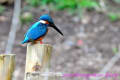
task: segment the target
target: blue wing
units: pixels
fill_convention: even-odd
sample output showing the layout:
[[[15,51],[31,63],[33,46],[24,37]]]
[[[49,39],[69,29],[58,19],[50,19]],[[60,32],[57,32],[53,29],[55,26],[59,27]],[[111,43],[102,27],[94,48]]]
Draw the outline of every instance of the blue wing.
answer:
[[[46,34],[47,30],[47,26],[40,23],[41,22],[35,22],[37,23],[33,24],[31,28],[26,32],[25,37],[25,39],[21,42],[24,43],[25,43],[31,40],[35,40],[42,36]]]

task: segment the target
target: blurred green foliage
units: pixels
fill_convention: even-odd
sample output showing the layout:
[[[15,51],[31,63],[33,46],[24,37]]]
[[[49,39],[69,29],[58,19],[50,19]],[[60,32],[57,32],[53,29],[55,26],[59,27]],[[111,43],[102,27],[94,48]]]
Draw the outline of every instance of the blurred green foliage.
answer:
[[[20,20],[22,24],[27,24],[32,21],[33,17],[32,13],[28,12],[26,12],[22,13],[22,15],[20,16]]]
[[[93,8],[97,6],[98,6],[98,2],[95,0],[26,0],[27,3],[32,6],[37,7],[35,6],[40,6],[44,5],[49,6],[49,4],[53,4],[56,9],[62,10],[67,8],[72,9],[76,9],[80,7],[85,8]]]
[[[76,1],[74,0],[64,0],[58,1],[60,0],[54,0],[56,4],[56,8],[61,10],[67,8],[75,9],[77,6]]]
[[[0,5],[0,14],[2,14],[4,12],[5,8],[4,6]]]
[[[92,10],[99,6],[99,4],[97,0],[26,0],[27,4],[28,4],[33,7],[37,7],[41,6],[39,7],[45,6],[49,7],[50,10],[62,10],[66,9],[72,14],[76,14],[74,13],[78,14],[82,19],[84,11],[87,9],[91,9]]]
[[[99,6],[98,2],[94,0],[83,0],[79,1],[80,6],[79,4],[79,6],[86,8],[94,8],[98,6]]]
[[[35,7],[44,6],[48,6],[50,9],[50,5],[52,5],[52,9],[53,8],[57,10],[62,10],[66,9],[70,11],[72,13],[76,13],[80,15],[80,17],[84,17],[83,16],[84,11],[88,9],[92,10],[96,9],[97,12],[98,7],[100,10],[101,7],[99,3],[99,0],[26,0],[27,4],[29,4],[29,6]],[[120,16],[118,17],[119,16],[115,13],[108,12],[107,15],[110,20],[110,21],[114,21],[118,20],[118,19]],[[120,0],[114,0],[115,3],[120,3]]]
[[[26,1],[29,5],[34,6],[34,7],[39,6],[40,0],[26,0]]]
[[[119,49],[117,48],[112,48],[113,53],[118,53],[119,51]]]
[[[120,0],[112,0],[116,3],[119,3],[120,5]]]
[[[118,14],[114,13],[109,13],[107,14],[111,22],[112,21],[116,21],[120,18]]]

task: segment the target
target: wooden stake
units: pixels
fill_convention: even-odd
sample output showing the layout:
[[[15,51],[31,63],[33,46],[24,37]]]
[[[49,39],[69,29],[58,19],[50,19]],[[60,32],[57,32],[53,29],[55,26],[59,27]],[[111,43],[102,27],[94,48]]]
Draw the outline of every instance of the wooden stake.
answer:
[[[25,80],[43,80],[43,78],[41,78],[39,74],[41,73],[48,72],[50,67],[50,60],[51,56],[52,46],[48,44],[42,44],[39,43],[35,44],[28,44],[27,49],[26,63],[25,76]]]
[[[12,76],[14,71],[15,63],[15,54],[0,54],[0,80],[12,80]]]

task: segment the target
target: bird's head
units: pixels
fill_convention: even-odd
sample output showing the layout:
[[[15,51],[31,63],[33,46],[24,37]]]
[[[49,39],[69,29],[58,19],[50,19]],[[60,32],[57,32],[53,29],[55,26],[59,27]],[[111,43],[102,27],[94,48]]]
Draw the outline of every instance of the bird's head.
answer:
[[[62,35],[64,34],[58,29],[54,23],[53,19],[51,18],[52,17],[47,14],[42,14],[44,15],[40,16],[39,21],[40,23],[48,25],[50,27],[52,27]]]

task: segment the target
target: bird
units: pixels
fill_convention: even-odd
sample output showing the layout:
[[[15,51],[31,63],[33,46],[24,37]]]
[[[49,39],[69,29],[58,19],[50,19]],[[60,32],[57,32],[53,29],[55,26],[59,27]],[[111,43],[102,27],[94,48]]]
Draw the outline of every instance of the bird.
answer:
[[[56,25],[55,25],[53,20],[51,16],[48,14],[44,14],[42,15],[41,15],[37,22],[34,23],[27,31],[24,36],[24,40],[21,42],[22,44],[31,42],[35,43],[36,41],[40,41],[40,44],[43,44],[42,39],[43,41],[43,39],[46,35],[48,32],[48,27],[52,27],[53,28],[63,36],[63,33],[59,30],[61,29],[58,29]]]

